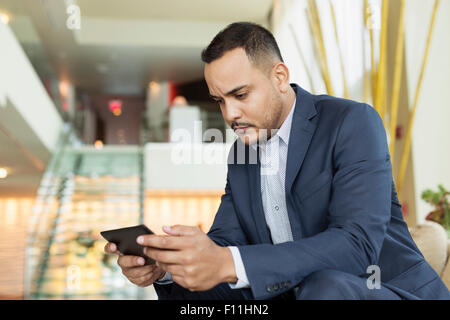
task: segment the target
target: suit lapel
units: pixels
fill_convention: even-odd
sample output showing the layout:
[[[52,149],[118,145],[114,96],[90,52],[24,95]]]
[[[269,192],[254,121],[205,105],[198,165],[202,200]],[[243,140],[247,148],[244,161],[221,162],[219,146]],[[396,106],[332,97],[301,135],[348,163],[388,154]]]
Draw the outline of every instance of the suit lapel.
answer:
[[[305,156],[316,128],[316,124],[310,121],[317,113],[312,99],[312,95],[296,85],[295,89],[297,93],[296,102],[291,128],[289,140],[286,170],[285,186],[289,218],[294,240],[301,239],[301,228],[298,216],[290,203],[290,191],[294,181],[300,170]],[[262,204],[260,167],[259,150],[257,150],[257,164],[248,164],[250,199],[251,197],[251,205],[254,219],[259,238],[262,243],[272,243],[266,221]],[[248,157],[248,152],[255,152],[255,150],[250,151],[248,146],[246,150]]]
[[[295,241],[302,238],[302,225],[299,210],[292,199],[292,189],[294,182],[300,171],[308,149],[316,128],[316,124],[311,120],[317,113],[311,94],[296,86],[297,97],[296,102],[289,139],[285,181],[286,203],[293,239]]]
[[[316,129],[316,125],[314,122],[310,121],[317,113],[311,94],[307,92],[300,87],[296,86],[297,95],[296,100],[296,104],[293,117],[289,139],[288,151],[286,169],[285,189],[287,194],[290,193],[293,184],[298,174],[303,163],[304,159],[312,138]]]

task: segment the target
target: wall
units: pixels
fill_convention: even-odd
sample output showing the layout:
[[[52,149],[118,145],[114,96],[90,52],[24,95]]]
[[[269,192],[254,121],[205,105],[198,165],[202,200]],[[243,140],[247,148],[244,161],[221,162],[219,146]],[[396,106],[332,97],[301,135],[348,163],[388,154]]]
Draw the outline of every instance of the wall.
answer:
[[[448,141],[450,137],[450,109],[449,105],[450,97],[449,85],[450,81],[450,39],[448,33],[450,29],[450,1],[442,0],[438,9],[428,60],[416,112],[412,143],[413,167],[415,179],[415,195],[418,213],[418,222],[423,221],[426,215],[431,211],[431,207],[421,199],[421,192],[428,188],[437,189],[437,185],[441,183],[448,189],[450,188],[450,150]],[[406,33],[405,44],[408,75],[407,81],[409,90],[409,100],[411,105],[416,91],[416,86],[424,53],[426,39],[434,1],[408,0],[406,8]]]
[[[291,82],[296,82],[305,89],[316,94],[323,94],[327,92],[316,58],[317,54],[312,44],[306,13],[307,0],[298,0],[296,1],[280,1],[274,12],[273,24],[273,32],[281,51],[285,63],[289,66]],[[336,20],[345,68],[345,75],[347,79],[351,98],[362,101],[362,81],[364,73],[364,59],[362,27],[363,20],[362,13],[362,1],[346,0],[340,0],[335,3]],[[334,95],[342,97],[344,93],[341,69],[337,52],[338,48],[336,42],[328,1],[320,0],[316,2],[322,15],[321,22],[332,86],[334,91]]]
[[[96,116],[102,120],[104,124],[104,139],[103,143],[108,144],[139,144],[139,139],[141,120],[145,112],[145,101],[144,97],[136,96],[108,95],[92,95],[90,98],[90,104],[93,110],[95,110]],[[109,100],[122,100],[122,112],[119,116],[115,116],[109,109]]]
[[[231,145],[229,144],[212,143],[208,144],[185,144],[182,146],[176,143],[148,143],[145,148],[145,170],[146,186],[147,190],[191,190],[202,191],[223,192],[226,182],[227,167],[226,162]],[[208,165],[208,159],[213,159]],[[184,163],[184,159],[189,160]]]
[[[166,130],[167,124],[167,116],[169,101],[169,82],[163,82],[159,83],[153,82],[147,87],[146,104],[146,118],[149,130],[150,141],[157,142],[163,142],[167,141],[167,134]]]
[[[47,149],[51,150],[54,146],[57,140],[62,122],[54,106],[32,66],[8,25],[0,23],[0,41],[1,45],[0,66],[0,111],[2,114],[1,121],[7,121],[3,113],[2,109],[7,103],[7,98],[39,138]],[[21,128],[17,124],[16,129]]]
[[[404,181],[403,192],[400,199],[408,211],[407,221],[410,226],[422,222],[431,209],[421,198],[422,190],[429,188],[436,189],[439,182],[450,189],[450,151],[447,140],[450,136],[450,109],[447,104],[450,99],[450,91],[448,87],[450,80],[450,42],[448,34],[450,27],[450,1],[442,0],[440,4],[433,37],[413,129],[411,156]],[[291,82],[296,82],[306,89],[317,94],[327,93],[317,62],[313,59],[317,54],[312,44],[305,10],[307,6],[307,0],[283,0],[275,2],[272,20],[274,34],[280,47],[284,60],[290,70]],[[351,99],[373,103],[364,94],[363,86],[364,70],[370,70],[370,60],[364,47],[368,40],[363,31],[363,1],[345,0],[333,1],[336,14],[337,26]],[[398,121],[406,135],[410,107],[413,102],[434,1],[406,0],[405,57]],[[343,81],[338,59],[338,53],[328,1],[318,0],[317,4],[321,15],[322,28],[331,80],[335,96],[343,96]],[[391,2],[389,18],[388,51],[388,74],[391,78],[396,41],[396,26],[400,2]],[[396,179],[405,138],[397,140],[393,174]],[[387,95],[390,100],[392,79],[388,77]],[[379,26],[375,26],[375,36],[379,31]],[[292,29],[296,35],[297,43],[295,42]],[[376,36],[375,43],[379,40]]]
[[[0,22],[0,167],[6,167],[9,173],[8,177],[0,180],[0,195],[22,195],[31,196],[38,188],[40,179],[57,141],[63,122],[40,80],[20,45],[8,25]]]

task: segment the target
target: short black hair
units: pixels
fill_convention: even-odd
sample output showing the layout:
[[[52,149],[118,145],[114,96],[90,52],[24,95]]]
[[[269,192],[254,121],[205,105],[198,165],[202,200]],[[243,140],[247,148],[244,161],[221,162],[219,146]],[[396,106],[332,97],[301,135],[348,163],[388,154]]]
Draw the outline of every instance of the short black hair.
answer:
[[[202,52],[201,57],[203,62],[209,63],[223,56],[226,52],[240,47],[244,49],[250,61],[251,61],[257,66],[261,66],[263,62],[270,60],[279,59],[282,63],[283,61],[280,50],[272,33],[260,25],[249,22],[236,22],[229,25],[215,36],[211,42]]]

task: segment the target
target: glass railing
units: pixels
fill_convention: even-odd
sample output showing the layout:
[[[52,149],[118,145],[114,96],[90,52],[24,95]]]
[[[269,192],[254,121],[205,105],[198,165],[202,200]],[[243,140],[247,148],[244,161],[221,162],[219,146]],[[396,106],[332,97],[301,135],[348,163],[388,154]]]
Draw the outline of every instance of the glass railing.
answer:
[[[72,131],[68,129],[63,133],[42,180],[31,219],[26,252],[25,285],[25,299],[151,299],[156,297],[153,287],[142,289],[129,282],[123,275],[116,262],[117,256],[105,254],[104,249],[106,242],[100,235],[100,231],[143,223],[144,204],[142,148],[138,146],[114,147],[106,146],[100,150],[71,141]]]

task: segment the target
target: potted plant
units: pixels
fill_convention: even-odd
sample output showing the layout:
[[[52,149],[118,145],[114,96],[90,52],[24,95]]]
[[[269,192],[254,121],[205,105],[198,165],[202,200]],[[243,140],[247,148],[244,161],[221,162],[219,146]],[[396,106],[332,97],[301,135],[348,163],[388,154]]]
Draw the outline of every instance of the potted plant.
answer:
[[[427,215],[426,220],[434,221],[442,225],[447,231],[449,237],[450,239],[450,215],[449,198],[450,192],[447,190],[440,184],[437,191],[434,191],[430,189],[423,191],[421,195],[422,199],[434,206],[434,210]]]

